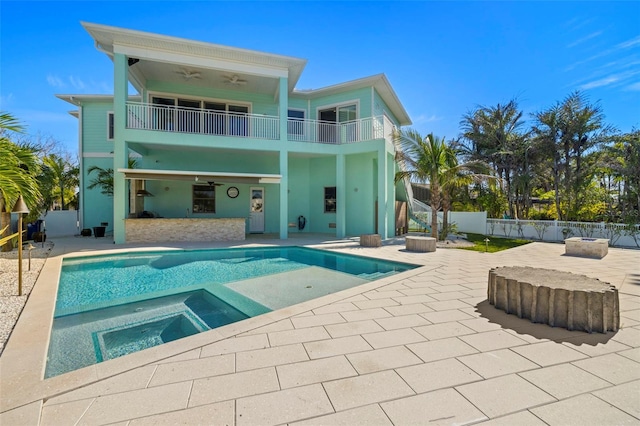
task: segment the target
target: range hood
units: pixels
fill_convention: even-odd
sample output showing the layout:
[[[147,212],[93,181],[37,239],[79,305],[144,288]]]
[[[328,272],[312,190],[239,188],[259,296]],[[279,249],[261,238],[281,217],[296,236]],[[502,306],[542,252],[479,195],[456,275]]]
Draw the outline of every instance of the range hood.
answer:
[[[147,189],[141,189],[136,192],[136,196],[139,197],[153,197],[154,195],[146,190]]]

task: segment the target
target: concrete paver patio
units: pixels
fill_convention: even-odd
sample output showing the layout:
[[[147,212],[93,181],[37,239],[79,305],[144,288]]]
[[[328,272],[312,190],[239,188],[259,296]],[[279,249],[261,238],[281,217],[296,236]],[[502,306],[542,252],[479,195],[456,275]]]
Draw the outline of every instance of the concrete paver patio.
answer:
[[[169,424],[303,425],[356,424],[385,425],[418,424],[465,424],[474,423],[532,425],[603,424],[640,424],[640,251],[611,248],[603,260],[565,256],[563,244],[534,243],[493,254],[441,248],[432,253],[410,253],[397,240],[377,248],[362,248],[353,240],[324,240],[316,236],[289,240],[249,239],[243,245],[297,244],[424,265],[414,270],[370,283],[53,378],[41,380],[62,253],[122,249],[103,240],[72,238],[59,240],[0,359],[0,425],[120,424],[124,425]],[[579,273],[611,283],[620,290],[621,328],[617,333],[593,334],[536,324],[494,308],[485,300],[489,268],[516,265],[542,267]]]

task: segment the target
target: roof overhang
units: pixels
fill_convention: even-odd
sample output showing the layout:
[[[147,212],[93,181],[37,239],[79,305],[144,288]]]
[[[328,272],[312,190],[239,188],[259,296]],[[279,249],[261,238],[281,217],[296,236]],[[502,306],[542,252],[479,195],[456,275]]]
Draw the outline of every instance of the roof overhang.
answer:
[[[282,176],[277,174],[234,173],[228,172],[211,172],[191,171],[169,170],[139,169],[119,168],[117,171],[125,174],[125,179],[156,180],[174,180],[200,182],[205,183],[209,181],[232,183],[262,184],[275,183],[280,183]]]
[[[99,103],[100,102],[109,103],[113,104],[114,96],[112,95],[102,95],[76,94],[56,94],[55,96],[60,99],[70,103],[77,106],[81,106],[85,102]],[[141,96],[137,95],[133,96],[130,96],[128,100],[137,102],[141,101]]]
[[[146,81],[146,74],[151,75],[152,67],[176,65],[195,69],[204,76],[208,71],[230,73],[267,78],[288,77],[289,92],[293,90],[306,64],[306,59],[297,58],[198,41],[90,23],[81,22],[82,26],[87,30],[94,40],[97,49],[112,58],[116,52],[140,60],[139,64],[129,68],[130,79],[139,92]],[[175,72],[172,67],[168,72]]]
[[[402,126],[412,125],[411,120],[392,87],[385,74],[375,75],[342,83],[317,89],[305,90],[294,90],[293,95],[307,99],[338,94],[348,90],[356,90],[373,86]]]

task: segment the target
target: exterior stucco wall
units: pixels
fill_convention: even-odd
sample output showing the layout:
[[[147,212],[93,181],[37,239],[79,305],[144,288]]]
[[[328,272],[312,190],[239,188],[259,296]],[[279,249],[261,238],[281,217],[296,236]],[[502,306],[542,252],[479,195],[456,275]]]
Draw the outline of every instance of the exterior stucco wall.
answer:
[[[366,88],[361,89],[352,90],[328,96],[313,97],[310,102],[311,105],[310,118],[318,120],[317,113],[318,108],[323,109],[321,108],[337,105],[348,104],[355,100],[358,104],[358,118],[371,117],[371,94],[370,89]]]
[[[107,114],[109,111],[113,111],[113,102],[103,102],[99,103],[88,103],[83,105],[82,116],[82,127],[83,153],[108,153],[113,151],[113,140],[108,140],[108,129],[107,125],[108,121]]]

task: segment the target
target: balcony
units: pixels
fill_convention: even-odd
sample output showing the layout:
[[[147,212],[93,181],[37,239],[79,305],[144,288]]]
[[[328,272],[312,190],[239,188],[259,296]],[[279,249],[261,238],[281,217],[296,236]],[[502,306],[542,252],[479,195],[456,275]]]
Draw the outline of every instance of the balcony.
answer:
[[[158,131],[249,138],[267,140],[280,140],[280,118],[276,116],[218,111],[212,110],[127,102],[127,128]],[[287,124],[288,141],[341,145],[385,138],[390,141],[394,125],[386,116],[375,116],[340,123],[302,119],[288,119]]]

